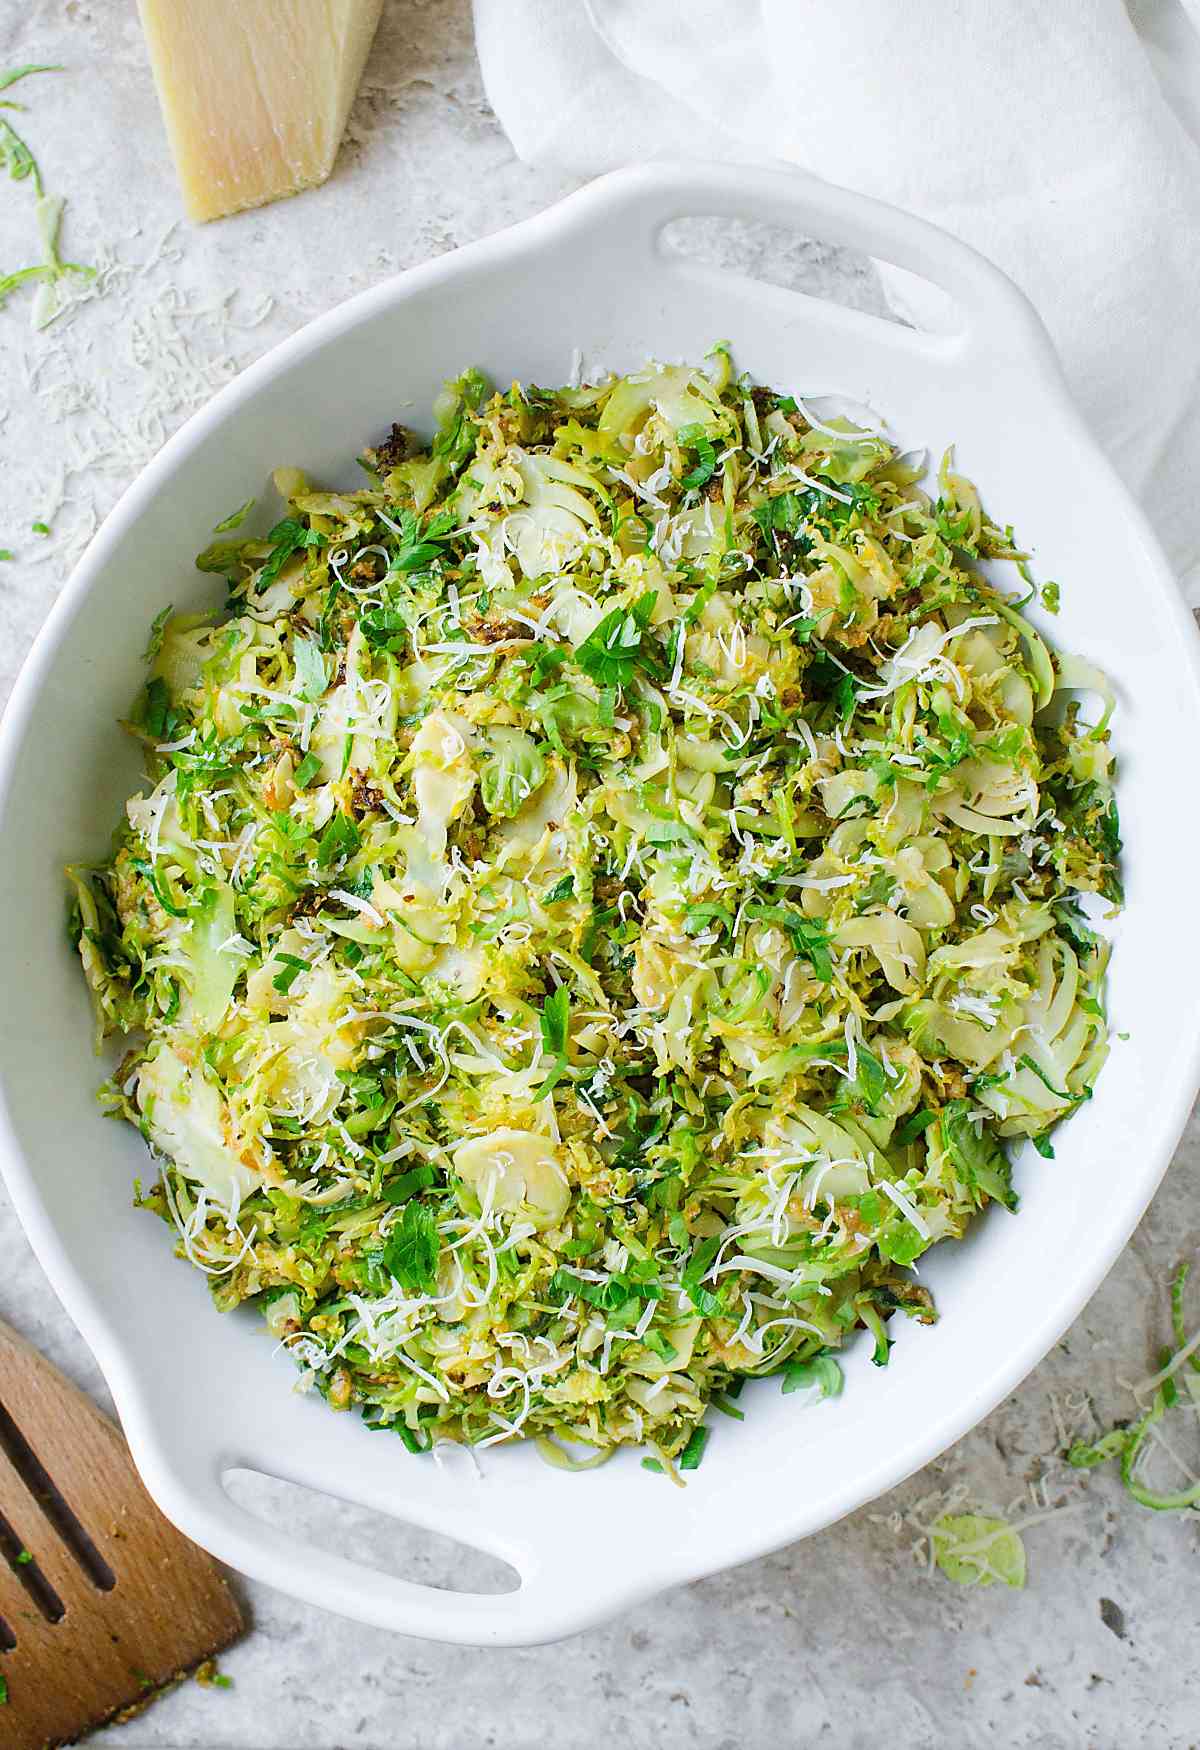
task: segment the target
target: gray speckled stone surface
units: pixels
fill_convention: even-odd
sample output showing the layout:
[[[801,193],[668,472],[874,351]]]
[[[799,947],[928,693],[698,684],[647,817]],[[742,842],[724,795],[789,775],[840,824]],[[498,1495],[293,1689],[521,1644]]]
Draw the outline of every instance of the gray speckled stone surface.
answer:
[[[441,1648],[361,1629],[259,1587],[244,1587],[254,1630],[223,1662],[235,1685],[228,1692],[185,1685],[104,1740],[114,1745],[301,1750],[557,1746],[874,1746],[1180,1746],[1200,1741],[1200,1688],[1194,1634],[1199,1521],[1136,1509],[1106,1472],[1080,1480],[1054,1464],[1059,1414],[1079,1422],[1082,1391],[1106,1419],[1129,1409],[1118,1382],[1144,1373],[1164,1332],[1164,1280],[1200,1239],[1194,1192],[1200,1133],[1194,1118],[1172,1171],[1121,1262],[1071,1332],[1015,1395],[940,1462],[887,1498],[805,1544],[642,1606],[623,1620],[557,1647],[511,1653]],[[312,314],[397,269],[539,210],[570,186],[518,165],[485,104],[474,60],[467,0],[391,0],[332,183],[298,200],[198,231],[183,224],[132,7],[95,0],[12,0],[0,9],[0,63],[62,61],[70,71],[25,87],[31,110],[20,122],[40,157],[48,188],[67,193],[66,253],[101,264],[100,295],[41,336],[30,331],[27,295],[0,310],[0,544],[16,556],[0,568],[0,697],[6,690],[73,557],[139,465],[214,387]],[[1009,1504],[1039,1479],[1074,1508],[1030,1529],[1025,1592],[964,1591],[923,1570],[910,1553],[923,1498],[959,1484],[977,1502]],[[104,1385],[0,1197],[0,1311],[101,1400]],[[414,1576],[462,1586],[485,1578],[475,1558],[333,1504],[302,1500],[285,1506],[300,1534],[386,1559]],[[876,295],[867,269],[821,248],[756,234],[742,240],[759,269],[868,305]],[[6,272],[31,258],[32,218],[28,189],[0,187],[0,266]],[[53,522],[49,538],[28,531],[35,517]]]

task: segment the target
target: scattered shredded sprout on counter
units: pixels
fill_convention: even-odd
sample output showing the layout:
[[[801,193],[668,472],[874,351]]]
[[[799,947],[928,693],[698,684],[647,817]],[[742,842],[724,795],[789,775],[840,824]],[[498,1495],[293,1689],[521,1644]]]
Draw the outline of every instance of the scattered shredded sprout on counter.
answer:
[[[1017,1589],[1024,1588],[1026,1576],[1026,1551],[1019,1533],[1003,1519],[975,1514],[945,1515],[935,1521],[929,1532],[932,1559],[945,1576],[958,1584],[988,1586],[998,1581]]]
[[[1080,896],[1120,903],[1107,680],[1090,666],[1058,658],[980,562],[1027,560],[946,455],[934,486],[878,432],[736,376],[723,346],[704,368],[656,365],[588,387],[493,391],[474,370],[445,388],[430,446],[401,427],[363,456],[364,490],[322,491],[291,468],[275,476],[287,509],[268,533],[217,538],[197,562],[228,585],[224,612],[158,615],[130,728],[144,745],[148,772],[104,863],[72,868],[75,934],[103,1033],[133,1036],[105,1099],[140,1129],[162,1166],[142,1203],[169,1221],[222,1309],[250,1300],[312,1388],[418,1451],[532,1436],[552,1462],[578,1469],[633,1443],[675,1479],[701,1461],[709,1406],[738,1421],[743,1379],[775,1374],[800,1405],[838,1396],[841,1348],[861,1328],[884,1366],[894,1317],[935,1318],[916,1261],[992,1202],[1016,1209],[1008,1147],[1028,1139],[1049,1156],[1054,1127],[1087,1099],[1106,1055],[1105,945],[1085,919]],[[991,1568],[1010,1580],[1012,1555],[989,1543]],[[1096,694],[1105,714],[1089,726],[1081,698]]]
[[[34,212],[40,247],[40,260],[35,264],[0,274],[0,308],[11,293],[26,284],[37,284],[37,293],[33,310],[33,324],[36,329],[48,326],[63,309],[62,286],[70,275],[93,278],[94,268],[62,259],[59,246],[59,236],[65,203],[64,197],[46,193],[38,163],[24,139],[7,119],[0,115],[0,175],[6,173],[15,183],[28,182],[34,193]],[[62,66],[26,64],[0,73],[0,94],[30,76],[64,71]],[[26,107],[12,98],[0,97],[0,110],[19,111]]]
[[[1129,1422],[1121,1422],[1094,1442],[1076,1440],[1067,1451],[1068,1464],[1086,1470],[1111,1460],[1119,1461],[1120,1480],[1135,1502],[1158,1511],[1200,1509],[1200,1460],[1195,1457],[1196,1420],[1200,1413],[1200,1330],[1187,1335],[1183,1299],[1190,1265],[1181,1264],[1171,1288],[1172,1345],[1161,1350],[1158,1371],[1130,1388],[1139,1413]],[[1173,1423],[1185,1433],[1193,1450],[1191,1461],[1180,1452],[1174,1433],[1169,1439],[1164,1426]],[[1168,1473],[1160,1483],[1153,1474]]]
[[[867,1518],[890,1529],[899,1538],[915,1532],[910,1553],[930,1578],[938,1574],[962,1586],[989,1586],[999,1582],[1019,1590],[1026,1584],[1025,1532],[1080,1510],[1085,1502],[1078,1493],[1080,1479],[1052,1474],[1060,1461],[1056,1457],[1039,1463],[1037,1479],[1029,1481],[1023,1494],[1003,1507],[978,1502],[966,1480],[925,1492],[906,1506],[895,1505],[886,1513],[869,1513]],[[923,1481],[944,1469],[945,1461],[936,1461]]]

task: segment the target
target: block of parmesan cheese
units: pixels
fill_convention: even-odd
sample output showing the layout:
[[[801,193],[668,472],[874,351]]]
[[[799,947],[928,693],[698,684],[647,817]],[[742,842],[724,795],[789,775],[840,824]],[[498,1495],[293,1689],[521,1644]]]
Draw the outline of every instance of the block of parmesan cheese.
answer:
[[[157,87],[188,215],[200,222],[263,204],[325,181],[330,173],[382,8],[382,0],[138,0]]]

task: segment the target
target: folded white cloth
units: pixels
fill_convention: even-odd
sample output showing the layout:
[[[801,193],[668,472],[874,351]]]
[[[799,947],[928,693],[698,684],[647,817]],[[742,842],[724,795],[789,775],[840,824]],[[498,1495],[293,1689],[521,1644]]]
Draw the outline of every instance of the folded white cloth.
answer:
[[[488,96],[522,159],[590,174],[657,155],[785,159],[919,213],[954,231],[1003,267],[1029,295],[1048,325],[1084,414],[1148,510],[1194,604],[1200,597],[1200,0],[1101,0],[739,0],[474,0],[478,50]]]

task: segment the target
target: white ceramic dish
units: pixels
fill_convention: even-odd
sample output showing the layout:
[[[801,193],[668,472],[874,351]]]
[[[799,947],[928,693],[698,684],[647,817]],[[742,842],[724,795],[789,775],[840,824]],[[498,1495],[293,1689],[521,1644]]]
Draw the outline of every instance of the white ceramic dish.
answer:
[[[898,213],[795,174],[660,167],[608,177],[531,222],[405,274],[314,322],[223,391],[162,450],[108,519],[52,612],[14,693],[0,744],[0,826],[3,848],[0,1152],[11,1193],[43,1265],[105,1371],[147,1487],[181,1529],[238,1569],[324,1606],[414,1636],[513,1645],[565,1636],[656,1591],[808,1535],[879,1494],[948,1446],[1014,1387],[1077,1314],[1123,1247],[1170,1158],[1198,1079],[1200,938],[1188,916],[1187,883],[1200,861],[1200,816],[1189,804],[1200,737],[1200,667],[1195,630],[1148,529],[1075,415],[1038,319],[1000,273],[948,237]],[[489,1452],[480,1483],[449,1473],[292,1391],[292,1370],[251,1316],[218,1317],[199,1275],[174,1260],[166,1231],[129,1205],[130,1181],[148,1165],[135,1133],[98,1116],[87,999],[63,934],[62,864],[100,847],[136,776],[135,756],[115,724],[137,687],[146,624],[163,602],[210,605],[214,595],[189,566],[215,521],[281,462],[303,464],[318,480],[349,481],[348,458],[396,417],[421,417],[443,377],[475,362],[497,377],[561,382],[576,346],[622,369],[652,356],[698,358],[718,336],[732,339],[739,365],[778,388],[843,391],[886,412],[900,436],[935,447],[956,439],[961,464],[1064,588],[1056,638],[1086,652],[1114,677],[1129,883],[1110,987],[1118,1042],[1095,1099],[1061,1134],[1057,1160],[1019,1162],[1020,1216],[993,1211],[964,1244],[933,1253],[925,1273],[943,1317],[932,1331],[901,1325],[890,1368],[876,1372],[856,1347],[841,1400],[802,1412],[769,1381],[746,1392],[746,1422],[720,1422],[703,1466],[681,1492],[642,1471],[632,1453],[583,1476],[548,1470],[530,1447]],[[900,265],[944,288],[958,313],[946,332],[925,334],[676,257],[660,247],[665,222],[692,213],[765,218]],[[221,1478],[240,1465],[352,1499],[491,1551],[519,1569],[520,1589],[498,1597],[435,1591],[294,1543],[231,1502]]]

